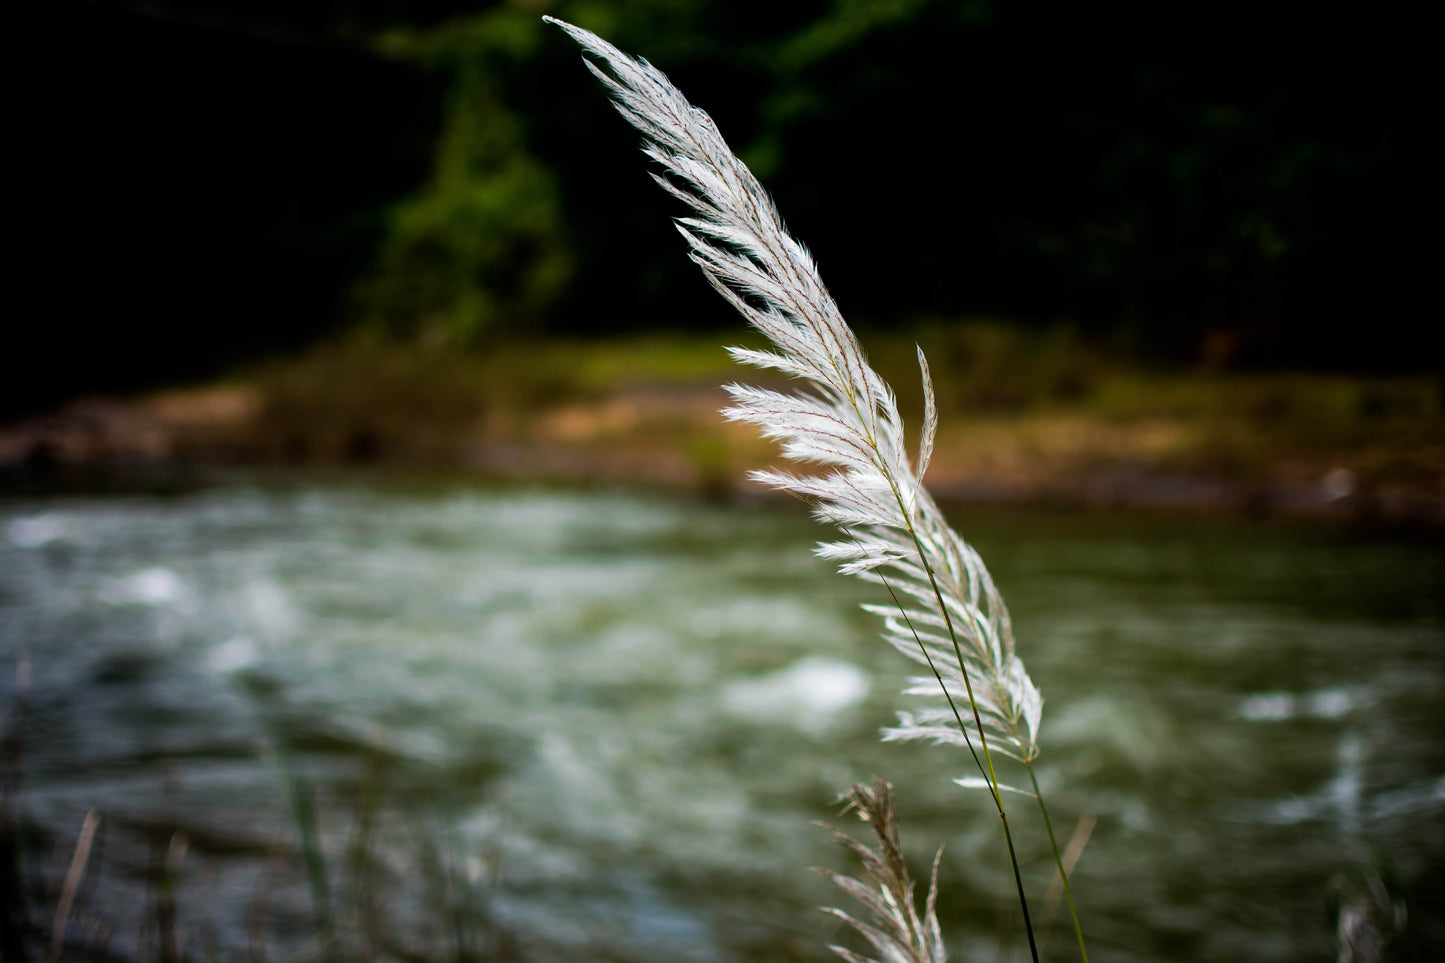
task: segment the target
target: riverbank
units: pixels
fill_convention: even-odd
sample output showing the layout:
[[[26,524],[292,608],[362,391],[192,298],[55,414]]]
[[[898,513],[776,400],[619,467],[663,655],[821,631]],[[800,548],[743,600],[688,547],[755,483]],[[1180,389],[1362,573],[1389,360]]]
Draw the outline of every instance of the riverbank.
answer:
[[[479,355],[348,345],[321,348],[304,357],[250,369],[227,379],[133,397],[78,399],[55,411],[0,428],[0,475],[6,488],[28,490],[183,477],[236,468],[388,469],[454,472],[493,479],[674,488],[720,497],[757,494],[746,472],[774,461],[773,445],[719,418],[728,380],[767,381],[767,375],[734,366],[714,340],[649,338],[510,346]],[[1298,516],[1437,528],[1445,526],[1445,386],[1439,379],[1151,371],[1107,361],[1064,333],[1025,335],[989,325],[970,325],[869,342],[876,366],[898,387],[907,423],[918,425],[921,394],[911,360],[915,338],[928,352],[938,389],[941,423],[928,483],[942,498],[956,501]]]

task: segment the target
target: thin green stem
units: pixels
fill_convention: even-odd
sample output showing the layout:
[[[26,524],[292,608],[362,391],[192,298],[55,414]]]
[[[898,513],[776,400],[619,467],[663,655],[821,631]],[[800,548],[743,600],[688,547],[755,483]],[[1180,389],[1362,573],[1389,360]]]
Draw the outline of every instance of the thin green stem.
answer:
[[[910,618],[887,579],[879,575],[908,627],[941,689],[973,759],[980,770],[988,779],[991,792],[999,812],[1014,875],[1032,958],[1037,963],[1039,959],[1029,911],[1016,854],[991,758],[988,753],[986,739],[973,697],[971,685],[960,653],[960,666],[963,671],[970,698],[970,705],[984,745],[988,765],[986,770],[975,749],[965,723],[926,647],[918,636]],[[953,638],[951,621],[945,611],[944,617]],[[924,558],[924,565],[933,579],[932,568]],[[850,531],[840,524],[839,528],[857,541]],[[959,646],[954,638],[956,654]],[[919,544],[920,557],[922,558],[922,548]],[[935,581],[934,592],[939,592]],[[914,533],[915,544],[919,540]],[[942,599],[938,599],[942,610]]]
[[[1034,963],[1039,963],[1039,956],[1027,902],[1025,895],[1015,848],[1006,816],[1000,806],[999,812],[1022,910],[1031,956]],[[995,796],[999,792],[995,786]]]
[[[913,539],[945,623],[965,684],[971,709],[980,738],[988,771],[987,778],[1001,821],[1014,875],[1033,963],[1039,963],[1039,957],[1015,848],[1002,799],[997,776],[968,671],[947,607],[942,597],[933,566],[927,558],[920,538],[912,524],[912,520],[905,512],[908,530]],[[895,487],[894,492],[902,508],[902,500]],[[942,686],[946,695],[948,689]]]
[[[1031,761],[1026,760],[1025,764],[1028,770],[1037,802],[1041,812],[1063,887],[1083,963],[1088,963],[1088,956],[1071,889],[1068,873],[1063,864],[1061,854]]]
[[[979,736],[987,771],[985,775],[1001,821],[1013,871],[1033,963],[1040,962],[1021,874],[992,756],[967,667],[949,610],[943,598],[936,574],[913,522],[912,512],[899,487],[897,479],[888,466],[879,449],[871,418],[866,418],[851,390],[851,380],[842,376],[834,356],[832,364],[860,426],[872,449],[882,476],[886,479],[899,509],[899,516],[912,540],[929,582],[950,639],[966,689],[970,708]],[[940,675],[935,668],[934,673],[972,752],[972,745],[966,728]],[[920,649],[927,657],[927,649],[919,640]],[[869,414],[874,415],[873,406],[869,404]]]
[[[979,736],[987,769],[986,776],[990,790],[1000,817],[1014,875],[1032,958],[1037,963],[1039,958],[1023,883],[994,764],[966,662],[963,656],[950,612],[943,598],[936,574],[914,525],[912,516],[891,473],[885,471],[907,530],[913,541],[946,627],[965,685],[970,707]],[[952,706],[947,687],[939,676],[940,686]],[[968,740],[966,729],[960,718],[959,726]],[[921,642],[920,649],[926,651]]]

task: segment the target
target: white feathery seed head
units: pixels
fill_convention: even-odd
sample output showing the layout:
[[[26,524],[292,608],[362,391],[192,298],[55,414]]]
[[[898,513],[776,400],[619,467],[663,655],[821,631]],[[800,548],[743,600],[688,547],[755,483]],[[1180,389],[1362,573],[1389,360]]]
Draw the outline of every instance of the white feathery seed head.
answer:
[[[876,850],[829,826],[836,841],[854,853],[864,865],[863,878],[852,877],[825,870],[818,871],[870,911],[866,919],[859,918],[839,908],[825,908],[826,912],[849,924],[866,942],[877,957],[865,957],[835,944],[831,949],[848,963],[947,963],[947,953],[936,913],[938,868],[942,855],[941,847],[935,857],[923,911],[919,913],[914,894],[915,883],[909,874],[904,861],[893,786],[876,776],[871,785],[856,784],[847,796],[847,812],[855,812],[872,829],[877,845]]]
[[[647,138],[643,151],[663,169],[653,178],[694,212],[676,222],[693,259],[716,290],[775,345],[776,350],[728,349],[738,362],[783,372],[806,383],[797,394],[729,384],[733,405],[722,412],[729,420],[748,423],[780,442],[786,458],[821,468],[821,473],[755,472],[753,479],[806,499],[820,519],[841,529],[844,539],[820,546],[818,555],[839,563],[840,571],[886,585],[895,605],[867,607],[884,618],[884,639],[931,674],[914,680],[907,692],[947,697],[956,707],[904,713],[884,737],[966,745],[960,714],[970,716],[968,689],[991,745],[1023,761],[1035,757],[1042,698],[1016,655],[1007,609],[978,554],[951,528],[921,483],[933,450],[938,413],[927,363],[919,351],[926,408],[916,467],[905,450],[904,429],[892,390],[868,363],[857,340],[822,283],[810,254],[787,233],[772,201],[745,165],[731,152],[710,116],[690,104],[661,71],[582,29],[547,16],[584,48],[586,65],[607,88],[618,111]]]

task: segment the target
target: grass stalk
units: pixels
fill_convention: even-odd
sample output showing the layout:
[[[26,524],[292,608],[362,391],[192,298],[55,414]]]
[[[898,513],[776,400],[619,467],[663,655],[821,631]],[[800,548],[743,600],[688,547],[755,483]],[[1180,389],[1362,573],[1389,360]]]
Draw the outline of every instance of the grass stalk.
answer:
[[[979,736],[987,768],[986,779],[1000,818],[1015,881],[1032,960],[1037,963],[1039,958],[1025,890],[1023,885],[1015,847],[1002,798],[995,766],[979,711],[971,680],[948,609],[939,587],[936,574],[910,521],[909,528],[940,610],[943,614],[949,636],[968,695],[970,708]],[[958,714],[946,685],[935,669],[940,687],[956,719]],[[959,719],[960,729],[965,728]],[[902,508],[901,495],[898,500]]]
[[[850,540],[820,545],[818,555],[838,562],[840,571],[884,584],[895,607],[864,606],[885,618],[884,638],[910,660],[927,666],[932,677],[912,679],[908,694],[942,695],[947,706],[900,714],[900,726],[885,731],[885,739],[920,739],[967,747],[999,813],[1033,961],[1039,956],[1017,854],[994,759],[997,750],[1028,764],[1035,754],[1042,699],[1015,653],[1006,607],[979,556],[951,527],[921,484],[931,457],[937,422],[937,406],[926,360],[918,350],[926,406],[916,465],[905,449],[903,426],[893,391],[868,362],[855,335],[828,294],[807,251],[786,232],[769,196],[722,138],[711,118],[690,104],[660,71],[623,53],[589,31],[546,17],[584,47],[586,67],[606,86],[618,111],[646,137],[644,152],[664,169],[653,178],[695,213],[675,221],[695,261],[721,296],[772,342],[777,351],[729,348],[739,362],[773,369],[808,383],[812,393],[787,393],[728,384],[735,405],[723,412],[729,420],[749,423],[783,443],[784,457],[830,468],[830,473],[805,478],[778,471],[753,473],[754,480],[799,496],[813,506],[816,517],[837,526]],[[981,757],[955,697],[967,699]],[[985,689],[974,686],[973,668],[980,670]]]
[[[60,959],[71,909],[89,858],[100,816],[93,808],[87,814],[83,822],[65,879],[55,913],[48,959],[52,963]]]
[[[876,850],[829,826],[835,840],[856,855],[862,863],[866,880],[819,869],[822,875],[839,886],[871,912],[871,919],[859,919],[838,908],[824,908],[826,912],[844,921],[892,963],[942,963],[947,959],[936,911],[938,867],[942,856],[942,846],[935,856],[923,913],[919,913],[914,896],[914,884],[903,859],[897,806],[892,785],[876,776],[871,785],[855,785],[846,797],[848,804],[843,813],[854,812],[871,828],[877,843]],[[830,947],[849,963],[868,963],[862,957],[837,945]]]
[[[967,728],[941,675],[914,628],[906,610],[889,585],[888,591],[923,653],[975,762],[986,780],[1000,818],[1033,963],[1038,963],[1039,955],[1016,851],[1002,798],[997,775],[966,663],[934,570],[928,561],[922,544],[909,518],[908,528],[926,572],[939,609],[943,614],[960,672],[964,680],[970,708],[984,754],[982,764],[974,750]],[[895,486],[894,493],[900,508],[904,507],[901,495]],[[1057,857],[1058,852],[1056,843],[1053,848]],[[1052,843],[1053,837],[1051,828],[1049,834]],[[1034,770],[1029,766],[1031,777]]]
[[[297,831],[310,892],[320,952],[324,958],[334,958],[336,930],[332,914],[332,904],[327,869],[312,790],[292,750],[284,723],[284,698],[279,692],[269,692],[261,686],[248,686],[243,689],[252,700],[261,726],[267,737],[262,743],[263,753],[273,765],[283,787]]]
[[[317,822],[313,795],[310,787],[286,749],[278,748],[277,752],[289,793],[294,817],[300,836],[308,881],[311,892],[316,925],[323,956],[330,958],[334,948],[334,930],[331,917],[331,903],[326,869]]]
[[[1088,963],[1087,952],[1072,893],[1069,877],[1069,870],[1065,866],[1031,760],[1025,762],[1054,857],[1063,891],[1069,911],[1079,950],[1083,963]]]

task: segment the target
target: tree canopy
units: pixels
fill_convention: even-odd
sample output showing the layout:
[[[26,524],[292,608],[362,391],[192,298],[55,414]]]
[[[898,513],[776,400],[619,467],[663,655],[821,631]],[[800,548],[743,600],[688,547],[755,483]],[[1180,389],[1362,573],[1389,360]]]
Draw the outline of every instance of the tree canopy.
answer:
[[[476,4],[363,0],[115,2],[49,4],[34,22],[42,70],[24,138],[39,202],[26,229],[38,268],[23,278],[47,313],[14,326],[21,355],[43,359],[35,374],[11,385],[1,407],[13,411],[47,395],[193,374],[343,330],[472,347],[497,337],[733,323],[687,263],[667,220],[678,208],[649,182],[634,140],[541,13],[568,18],[657,63],[710,114],[776,197],[794,232],[812,247],[843,309],[866,326],[986,314],[1020,323],[1071,323],[1086,333],[1166,361],[1394,369],[1438,366],[1439,326],[1421,326],[1409,311],[1422,254],[1403,220],[1420,201],[1405,172],[1403,138],[1418,81],[1405,27],[1369,7],[1329,20],[1319,11],[1234,3],[1156,5],[937,0],[818,0],[782,5],[746,0],[586,0]]]

